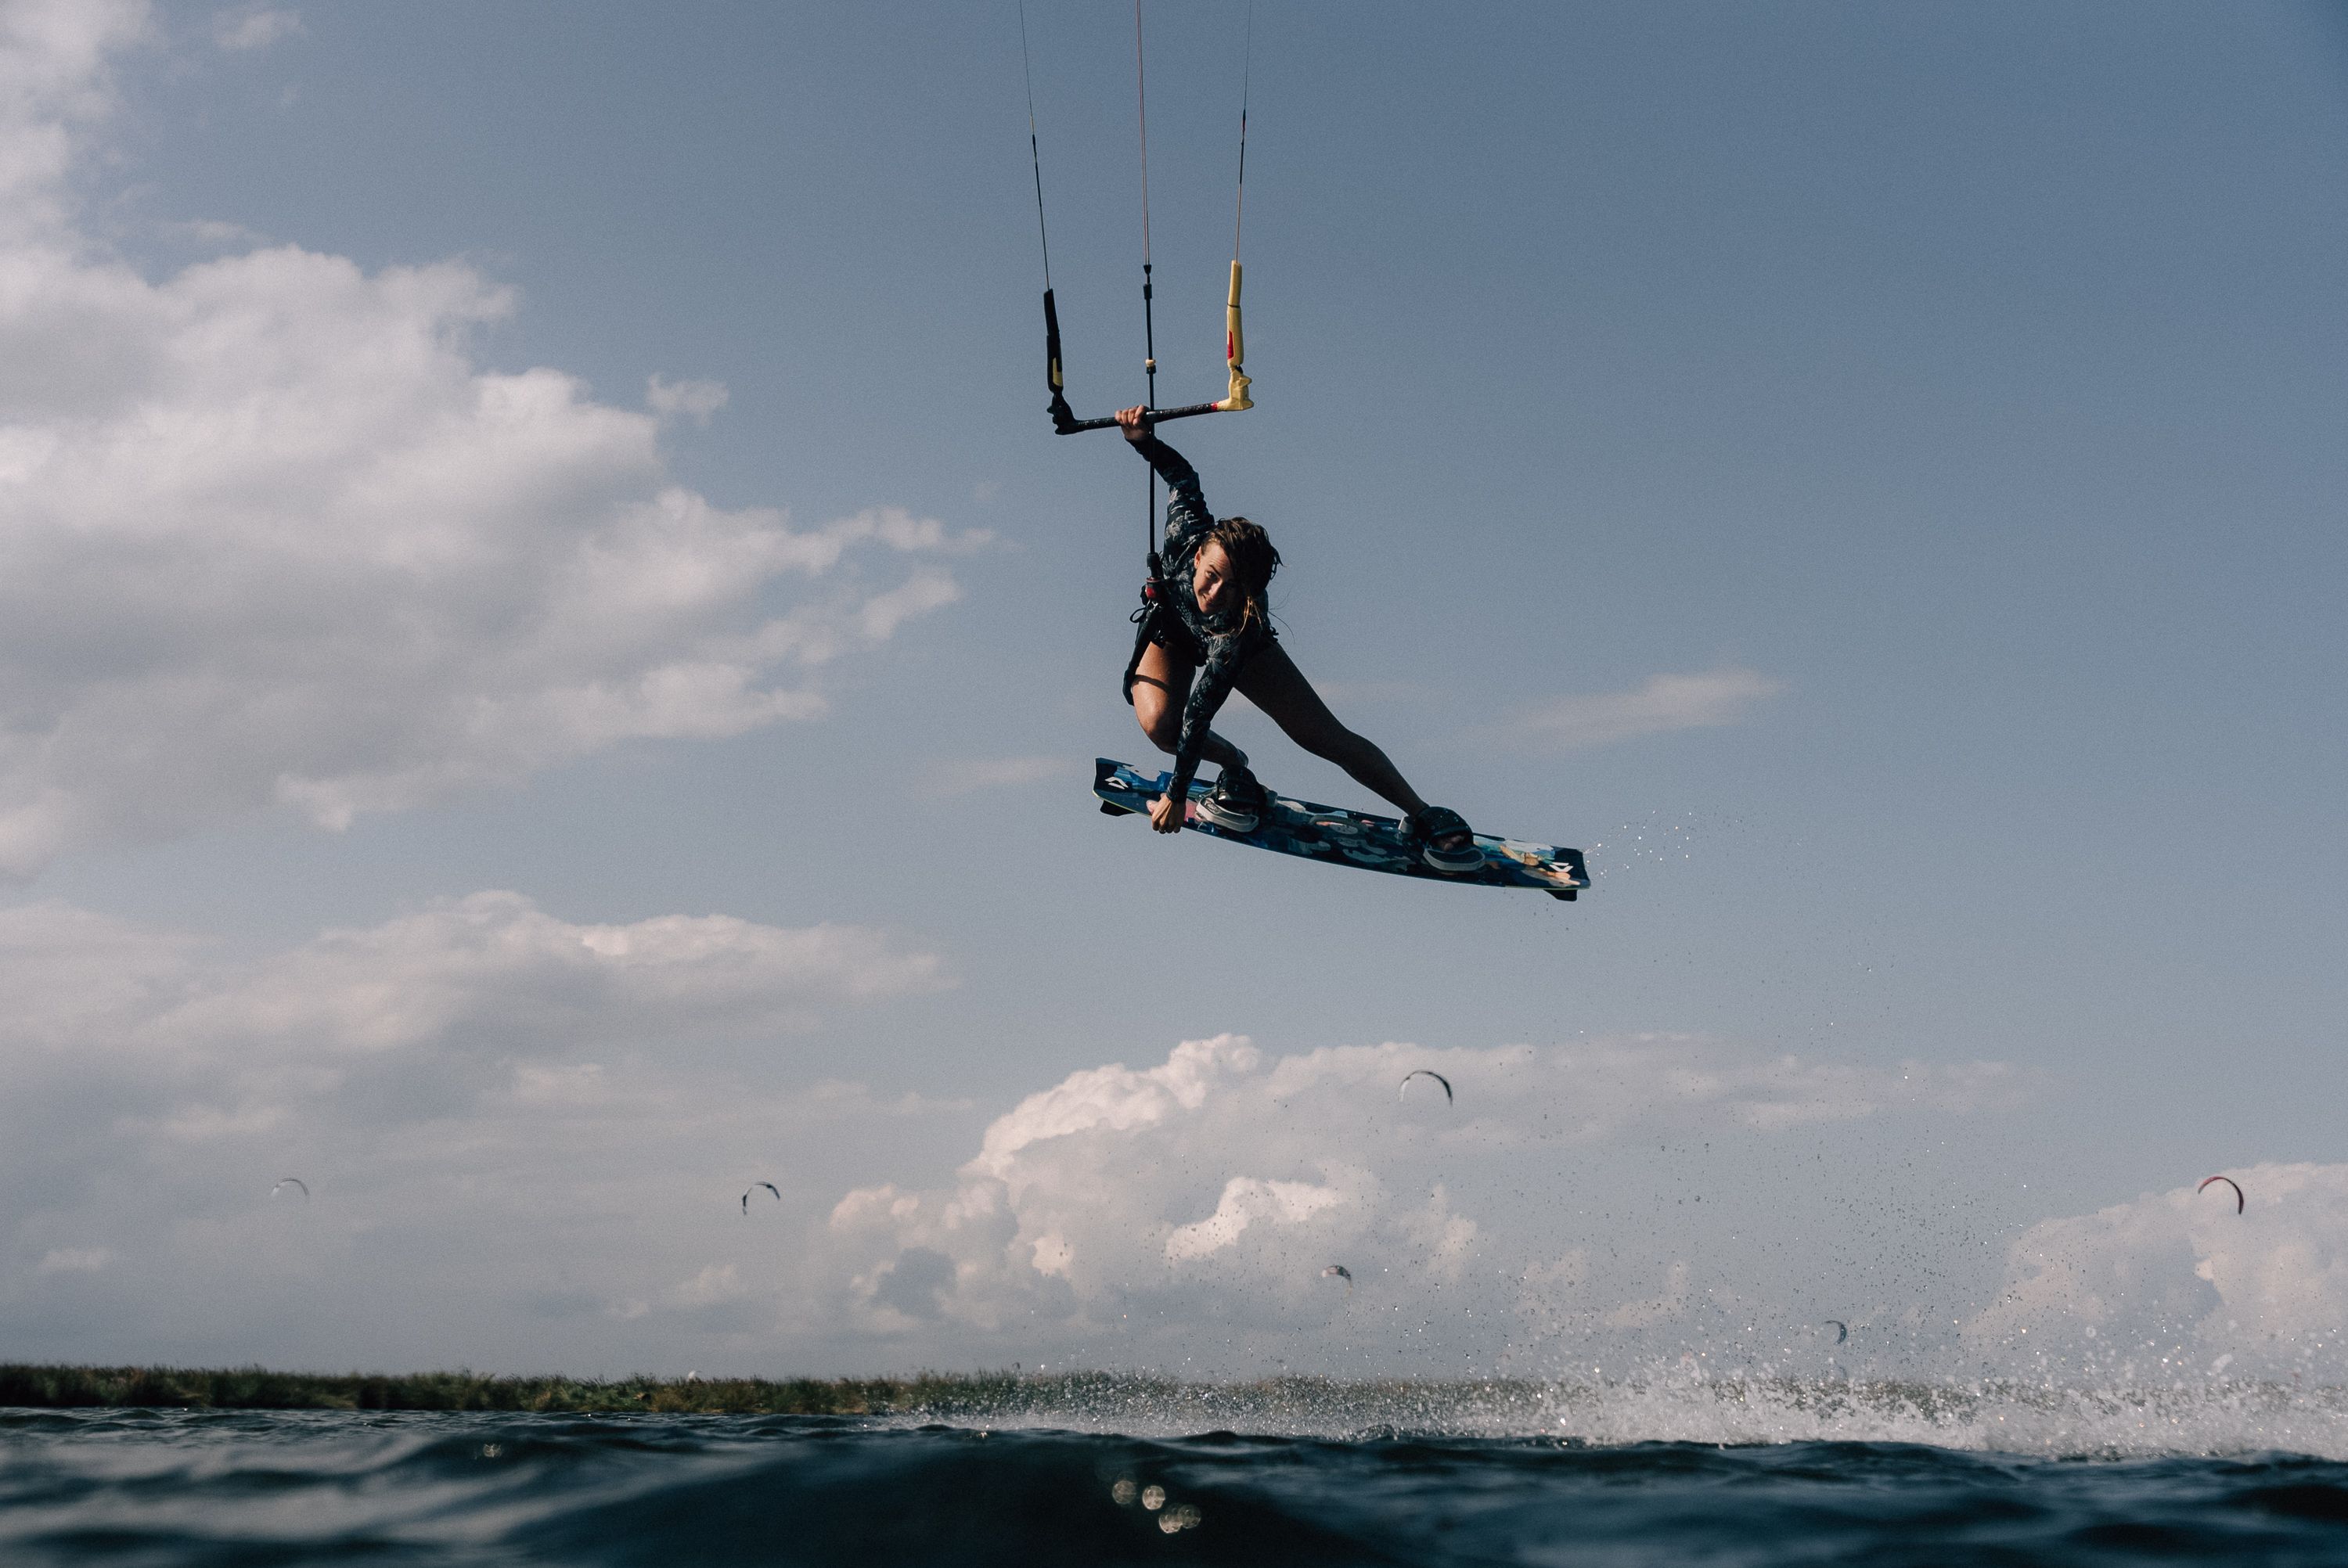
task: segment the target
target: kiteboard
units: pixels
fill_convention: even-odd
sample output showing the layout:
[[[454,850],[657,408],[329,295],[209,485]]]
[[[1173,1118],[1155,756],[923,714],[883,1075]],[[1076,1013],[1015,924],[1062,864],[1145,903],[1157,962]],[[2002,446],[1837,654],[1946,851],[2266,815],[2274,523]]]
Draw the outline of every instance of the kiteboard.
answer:
[[[1210,784],[1195,779],[1190,785],[1184,826],[1208,835],[1312,860],[1445,882],[1540,890],[1565,901],[1591,884],[1580,850],[1478,835],[1473,842],[1482,852],[1482,863],[1473,870],[1442,871],[1426,865],[1395,820],[1271,794],[1255,829],[1239,834],[1210,822],[1199,814],[1196,803],[1210,792]],[[1118,761],[1097,758],[1094,791],[1106,815],[1146,814],[1171,783],[1169,772],[1150,777]]]

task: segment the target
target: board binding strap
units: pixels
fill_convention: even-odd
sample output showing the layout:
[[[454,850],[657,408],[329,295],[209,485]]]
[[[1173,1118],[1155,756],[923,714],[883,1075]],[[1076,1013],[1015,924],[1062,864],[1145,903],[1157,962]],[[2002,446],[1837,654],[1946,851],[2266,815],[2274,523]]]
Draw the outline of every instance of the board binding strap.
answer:
[[[1241,834],[1205,820],[1195,807],[1212,786],[1194,779],[1189,787],[1184,826],[1204,835],[1314,861],[1449,883],[1530,889],[1570,902],[1590,883],[1582,854],[1575,849],[1478,835],[1473,841],[1483,853],[1482,863],[1473,870],[1443,871],[1426,865],[1395,820],[1271,794],[1255,828]],[[1113,758],[1097,758],[1094,792],[1105,815],[1145,814],[1171,784],[1171,774],[1147,774]]]

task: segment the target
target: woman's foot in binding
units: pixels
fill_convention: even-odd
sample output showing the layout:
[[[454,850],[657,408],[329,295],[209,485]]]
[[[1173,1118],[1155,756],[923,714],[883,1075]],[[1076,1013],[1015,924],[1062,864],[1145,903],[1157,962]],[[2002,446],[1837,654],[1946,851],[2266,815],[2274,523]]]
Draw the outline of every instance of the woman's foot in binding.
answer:
[[[1437,871],[1464,872],[1480,868],[1485,857],[1466,821],[1452,810],[1436,806],[1425,806],[1408,817],[1406,835],[1417,850],[1424,864]]]
[[[1223,766],[1212,790],[1196,803],[1196,815],[1225,830],[1236,833],[1252,832],[1260,821],[1266,792],[1243,764]]]

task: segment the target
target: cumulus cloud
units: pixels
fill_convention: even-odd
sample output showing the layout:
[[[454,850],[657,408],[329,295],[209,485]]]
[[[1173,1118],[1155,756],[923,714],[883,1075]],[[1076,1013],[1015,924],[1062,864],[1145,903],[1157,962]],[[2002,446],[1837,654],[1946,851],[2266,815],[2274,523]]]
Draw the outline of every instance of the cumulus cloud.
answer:
[[[1740,723],[1754,706],[1786,691],[1784,682],[1744,668],[1729,666],[1708,671],[1684,674],[1658,673],[1631,691],[1561,698],[1527,710],[1517,718],[1512,732],[1526,742],[1565,749],[1599,746],[1645,735]]]
[[[1213,1214],[1203,1219],[1175,1227],[1166,1238],[1163,1253],[1169,1264],[1200,1259],[1235,1245],[1256,1221],[1269,1227],[1301,1225],[1346,1203],[1349,1195],[1336,1181],[1326,1184],[1234,1176],[1226,1183]],[[1053,1250],[1055,1271],[1065,1272],[1073,1258],[1073,1250],[1064,1243]]]
[[[78,134],[109,112],[114,100],[107,65],[111,56],[150,35],[149,7],[136,0],[15,0],[0,9],[0,236],[11,241],[55,231],[68,210],[63,184]]]
[[[596,1327],[769,1338],[778,1332],[789,1244],[830,1206],[837,1178],[885,1128],[976,1124],[961,1103],[879,1094],[826,1073],[822,1029],[843,1012],[942,986],[938,960],[881,932],[852,926],[775,927],[723,916],[667,916],[618,923],[568,922],[513,893],[486,892],[259,955],[225,956],[202,940],[47,903],[0,911],[0,1313],[45,1355],[155,1355],[194,1343],[232,1358],[379,1355],[428,1364],[528,1351],[556,1326],[592,1343]],[[784,1195],[745,1218],[738,1195],[750,1180],[773,1181]],[[310,1184],[312,1202],[272,1201],[272,1185],[290,1173]]]
[[[2183,1186],[2080,1215],[2044,1220],[2032,1227],[2009,1248],[2005,1286],[1995,1301],[1965,1323],[1966,1337],[1979,1345],[2076,1352],[2091,1341],[2116,1354],[2179,1339],[2248,1365],[2337,1345],[2348,1317],[2348,1164],[2263,1163],[2225,1173],[2240,1183],[2247,1201],[2238,1215],[2231,1191]]]
[[[0,15],[0,875],[27,876],[75,846],[165,836],[273,804],[329,828],[529,774],[632,740],[720,738],[826,712],[821,669],[960,596],[939,559],[983,539],[885,508],[806,529],[775,507],[721,508],[669,478],[658,433],[664,416],[706,417],[723,405],[722,387],[653,379],[650,413],[609,406],[561,370],[489,371],[475,356],[471,334],[515,308],[510,292],[460,263],[364,270],[346,259],[283,245],[212,260],[155,281],[108,257],[73,230],[66,180],[74,140],[106,112],[105,60],[147,29],[142,6],[17,3]],[[277,11],[249,11],[237,34],[282,26]]]
[[[441,1112],[490,1084],[535,1091],[512,1075],[522,1063],[585,1060],[666,1041],[765,1035],[808,1027],[822,1006],[930,989],[941,983],[938,960],[867,927],[827,925],[788,929],[723,916],[664,916],[621,925],[567,923],[517,893],[491,891],[445,902],[369,928],[332,930],[287,951],[234,964],[211,960],[193,940],[47,903],[0,911],[0,982],[16,1004],[0,1026],[0,1050],[19,1072],[17,1103],[27,1106],[43,1061],[67,1064],[74,1076],[111,1075],[119,1092],[117,1111],[166,1138],[205,1141],[290,1124],[346,1090],[360,1090],[375,1120]]]
[[[748,1292],[740,1277],[737,1265],[728,1263],[707,1265],[693,1276],[679,1283],[673,1293],[682,1304],[697,1307],[719,1305],[737,1299]]]
[[[705,426],[716,413],[724,408],[730,398],[728,390],[722,383],[702,380],[669,381],[656,373],[648,379],[646,404],[657,413],[671,416],[682,415]]]
[[[1703,1129],[1719,1141],[1797,1139],[1888,1112],[1960,1114],[2012,1101],[2015,1075],[1996,1064],[1888,1071],[1757,1054],[1714,1040],[1650,1036],[1566,1046],[1434,1050],[1409,1045],[1330,1048],[1275,1060],[1241,1036],[1185,1041],[1155,1067],[1105,1066],[1076,1072],[994,1121],[952,1186],[921,1191],[889,1183],[850,1191],[832,1209],[822,1250],[833,1291],[821,1306],[855,1331],[878,1337],[1010,1335],[1140,1348],[1229,1333],[1262,1358],[1310,1355],[1333,1334],[1326,1265],[1344,1263],[1360,1286],[1342,1305],[1359,1318],[1342,1331],[1371,1336],[1447,1296],[1446,1343],[1499,1348],[1490,1335],[1536,1337],[1565,1328],[1637,1330],[1686,1318],[1699,1292],[1687,1258],[1558,1249],[1591,1215],[1564,1176],[1591,1180],[1599,1153]],[[1458,1103],[1396,1099],[1403,1074],[1420,1066],[1440,1070],[1459,1088]],[[1724,1216],[1735,1223],[1738,1194],[1715,1191]],[[1623,1180],[1653,1179],[1626,1153]],[[1703,1299],[1726,1301],[1715,1272]]]
[[[716,1364],[757,1370],[1076,1360],[1217,1372],[1557,1370],[1616,1357],[1807,1344],[1818,1317],[1849,1317],[1861,1344],[1941,1285],[1958,1252],[1993,1266],[1982,1236],[1950,1236],[1951,1193],[1909,1163],[1935,1143],[1978,1148],[1957,1121],[2012,1102],[2019,1076],[1998,1066],[1875,1068],[1761,1053],[1724,1041],[1664,1035],[1508,1048],[1332,1047],[1282,1058],[1231,1034],[1183,1043],[1155,1062],[1081,1070],[1001,1111],[875,1091],[831,1077],[828,1019],[941,983],[934,962],[875,932],[688,917],[581,924],[493,892],[252,957],[51,905],[0,920],[0,986],[16,1003],[0,1021],[0,1303],[24,1355],[634,1369]],[[1451,1077],[1458,1100],[1395,1094],[1404,1072],[1425,1065]],[[313,1202],[272,1201],[271,1184],[288,1173],[310,1183]]]

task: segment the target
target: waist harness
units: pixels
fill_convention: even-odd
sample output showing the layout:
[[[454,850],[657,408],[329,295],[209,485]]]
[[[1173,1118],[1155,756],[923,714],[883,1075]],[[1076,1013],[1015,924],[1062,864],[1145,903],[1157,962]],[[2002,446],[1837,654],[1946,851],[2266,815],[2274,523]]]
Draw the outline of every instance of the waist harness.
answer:
[[[1140,589],[1141,605],[1133,611],[1129,619],[1137,626],[1133,648],[1123,675],[1121,692],[1128,705],[1133,704],[1132,687],[1138,677],[1138,663],[1158,631],[1159,618],[1171,612],[1168,597],[1173,589],[1163,576],[1161,557],[1154,549],[1146,557],[1148,574]]]

